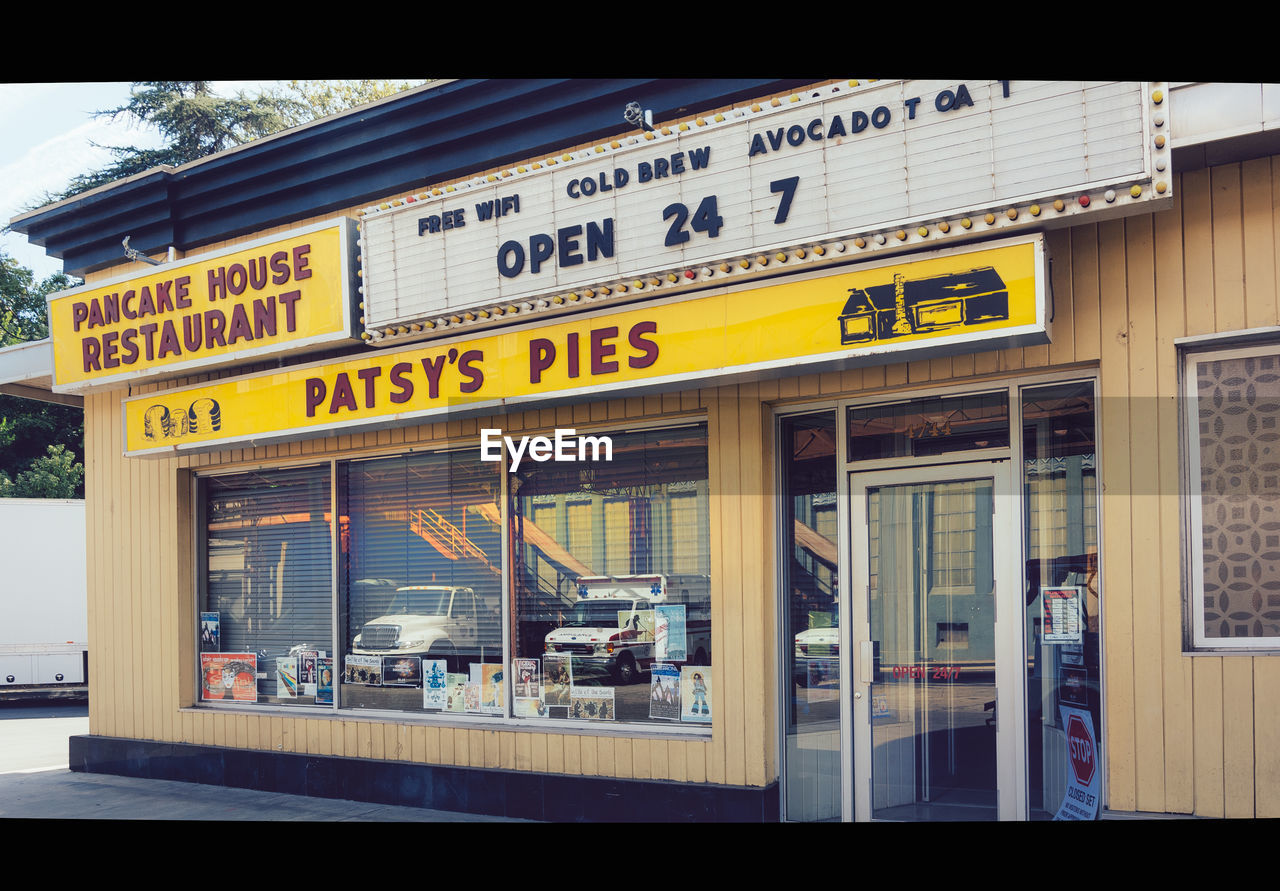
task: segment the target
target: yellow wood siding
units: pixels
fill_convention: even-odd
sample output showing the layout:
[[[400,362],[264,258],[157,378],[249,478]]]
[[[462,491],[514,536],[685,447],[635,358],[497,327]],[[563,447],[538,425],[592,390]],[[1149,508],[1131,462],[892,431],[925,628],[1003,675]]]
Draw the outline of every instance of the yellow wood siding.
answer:
[[[772,746],[761,688],[768,671],[758,655],[772,646],[772,625],[765,623],[766,577],[758,547],[749,563],[727,558],[734,587],[713,582],[712,609],[720,617],[714,641],[718,715],[710,740],[580,736],[538,726],[500,731],[360,718],[182,710],[194,702],[195,625],[191,472],[209,468],[340,457],[358,451],[474,439],[483,423],[475,419],[342,436],[302,443],[149,460],[123,459],[120,444],[121,391],[86,397],[86,457],[91,473],[86,495],[89,523],[91,659],[90,731],[96,734],[240,747],[577,774],[762,785],[777,777],[767,758]],[[743,401],[732,387],[661,398],[628,399],[486,419],[483,424],[516,431],[597,419],[642,423],[677,412],[708,416],[713,479],[738,475],[739,455],[729,460],[716,445],[725,424],[736,450],[739,436],[750,435],[744,448],[758,476],[760,467],[761,407],[754,394]],[[738,551],[745,529],[754,540],[763,536],[758,500],[720,494],[712,499],[712,538],[726,534]],[[761,492],[762,480],[754,479],[749,491]]]

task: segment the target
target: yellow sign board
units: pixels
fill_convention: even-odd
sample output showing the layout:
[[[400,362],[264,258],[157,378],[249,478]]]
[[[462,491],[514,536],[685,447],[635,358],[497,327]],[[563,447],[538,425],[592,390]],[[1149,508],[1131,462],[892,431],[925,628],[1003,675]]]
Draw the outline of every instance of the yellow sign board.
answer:
[[[48,306],[54,354],[54,391],[79,391],[114,385],[145,376],[177,374],[330,345],[351,338],[352,320],[354,221],[342,218],[179,262],[155,266],[148,273],[52,294]]]
[[[538,403],[627,391],[680,388],[767,372],[814,371],[885,362],[904,352],[933,354],[1045,340],[1044,242],[1039,235],[996,246],[970,247],[750,288],[725,289],[675,302],[650,303],[507,332],[421,344],[397,351],[373,351],[341,360],[297,366],[130,398],[123,403],[127,454],[151,454],[304,438]]]

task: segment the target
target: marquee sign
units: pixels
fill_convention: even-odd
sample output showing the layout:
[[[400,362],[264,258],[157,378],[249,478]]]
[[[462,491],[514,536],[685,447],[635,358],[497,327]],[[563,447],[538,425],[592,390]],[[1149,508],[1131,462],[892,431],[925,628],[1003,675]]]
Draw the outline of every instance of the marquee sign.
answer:
[[[123,403],[126,454],[143,455],[266,443],[498,411],[531,403],[546,405],[558,400],[691,387],[707,382],[723,383],[768,371],[823,371],[978,348],[990,349],[1046,340],[1046,264],[1042,235],[1006,242],[933,252],[907,262],[882,260],[839,273],[812,273],[767,286],[741,285],[673,300],[578,315],[558,323],[415,345],[392,351],[370,351],[345,359],[290,367],[129,398]]]
[[[743,109],[554,158],[368,209],[362,224],[365,315],[372,340],[386,345],[398,336],[458,326],[482,317],[545,307],[539,300],[598,300],[602,294],[722,284],[788,263],[788,268],[890,248],[938,247],[959,236],[1062,224],[1078,214],[1150,212],[1152,201],[1171,197],[1164,94],[1159,84],[997,81],[895,81],[830,85],[762,107]]]
[[[48,306],[54,357],[54,392],[78,392],[154,375],[173,376],[191,371],[310,350],[352,339],[355,222],[344,217],[181,261],[156,266],[140,277],[136,273],[50,295]]]

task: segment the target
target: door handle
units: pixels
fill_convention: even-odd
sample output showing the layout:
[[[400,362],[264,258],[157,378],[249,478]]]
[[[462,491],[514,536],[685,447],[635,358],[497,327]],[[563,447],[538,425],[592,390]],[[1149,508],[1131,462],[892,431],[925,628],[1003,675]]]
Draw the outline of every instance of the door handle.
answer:
[[[872,681],[873,663],[873,641],[861,641],[859,653],[859,680],[865,685],[870,686]]]

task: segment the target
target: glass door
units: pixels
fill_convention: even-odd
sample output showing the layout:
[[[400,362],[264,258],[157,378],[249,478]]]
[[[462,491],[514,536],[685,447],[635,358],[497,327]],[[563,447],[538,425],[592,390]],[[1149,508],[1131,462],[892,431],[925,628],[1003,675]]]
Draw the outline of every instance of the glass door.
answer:
[[[1015,507],[1008,460],[850,474],[853,567],[852,622],[855,816],[859,819],[951,821],[1021,819],[1025,785],[1020,728],[1021,696],[1017,666],[1022,656]]]

